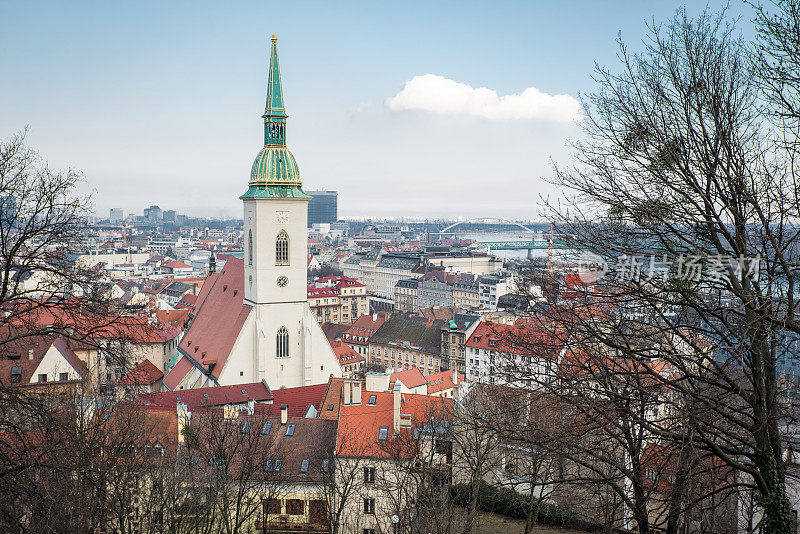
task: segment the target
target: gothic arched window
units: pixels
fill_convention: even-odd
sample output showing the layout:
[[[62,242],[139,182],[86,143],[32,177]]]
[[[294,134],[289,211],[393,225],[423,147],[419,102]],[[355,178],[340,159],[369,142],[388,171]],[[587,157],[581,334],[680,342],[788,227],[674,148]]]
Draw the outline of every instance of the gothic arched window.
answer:
[[[253,239],[252,230],[249,231],[248,244],[248,264],[252,266],[253,264]]]
[[[278,235],[276,241],[276,265],[283,266],[289,266],[289,235],[283,230],[281,230]]]
[[[289,356],[289,333],[285,326],[282,326],[278,331],[276,337],[276,356],[280,358]]]

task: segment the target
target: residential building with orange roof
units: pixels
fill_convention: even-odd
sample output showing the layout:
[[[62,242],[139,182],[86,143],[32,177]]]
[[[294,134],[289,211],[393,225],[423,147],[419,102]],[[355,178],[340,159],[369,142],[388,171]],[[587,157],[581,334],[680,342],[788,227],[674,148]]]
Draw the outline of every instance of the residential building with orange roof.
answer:
[[[410,393],[428,395],[428,381],[422,374],[418,368],[415,367],[410,369],[398,372],[391,373],[389,380],[392,383],[399,384],[401,393]]]
[[[167,258],[161,262],[160,269],[161,273],[175,276],[190,275],[192,274],[193,270],[192,266],[180,261],[171,258]]]
[[[163,381],[164,373],[148,360],[143,360],[124,375],[115,385],[118,398],[134,398],[141,394],[160,392],[163,388]]]
[[[190,310],[188,309],[175,309],[173,310],[155,310],[156,318],[159,324],[168,325],[183,330],[187,324]]]
[[[90,389],[89,369],[70,347],[68,340],[59,335],[25,337],[4,342],[0,351],[0,381],[12,387],[41,390],[45,388],[49,391],[62,391],[76,387],[83,390]]]
[[[460,388],[470,381],[466,377],[466,376],[455,370],[448,370],[426,376],[425,378],[427,382],[427,394],[429,395],[450,398],[458,398]]]
[[[70,328],[86,339],[81,341],[69,340],[70,348],[89,370],[87,387],[104,391],[115,383],[130,369],[144,360],[148,360],[156,367],[162,370],[166,370],[177,349],[181,330],[168,324],[159,324],[150,318],[134,316],[83,317],[79,315],[58,313],[54,310],[38,311],[25,319],[28,325],[43,327],[55,325],[59,328]],[[124,362],[120,360],[119,355],[124,353],[126,357]]]
[[[399,388],[389,392],[360,391],[360,385],[347,395],[350,384],[344,382],[336,445],[337,469],[342,472],[355,474],[351,482],[354,486],[340,513],[339,523],[377,532],[390,532],[394,529],[409,529],[414,512],[415,503],[409,498],[415,493],[420,480],[425,479],[448,485],[452,477],[453,447],[449,432],[451,418],[452,400],[439,397],[401,393]],[[426,472],[430,478],[419,476]]]
[[[374,314],[362,315],[341,335],[341,339],[358,353],[366,357],[369,355],[369,343],[371,338],[380,327],[386,320],[389,316],[384,312],[380,312]]]
[[[366,358],[358,353],[341,340],[329,340],[331,345],[339,360],[342,372],[342,376],[350,378],[354,376],[361,371],[366,362]]]
[[[524,324],[512,325],[480,322],[465,342],[466,352],[466,376],[470,381],[526,387],[537,387],[554,376],[556,366],[564,346],[563,342],[549,332],[542,328]]]

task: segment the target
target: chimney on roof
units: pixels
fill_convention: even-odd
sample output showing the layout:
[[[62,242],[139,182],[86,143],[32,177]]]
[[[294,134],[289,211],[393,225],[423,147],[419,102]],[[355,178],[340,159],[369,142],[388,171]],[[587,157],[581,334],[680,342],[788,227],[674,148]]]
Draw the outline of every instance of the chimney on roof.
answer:
[[[253,399],[249,399],[247,403],[247,406],[246,411],[247,415],[254,415],[255,400]]]
[[[352,403],[352,390],[350,382],[345,382],[343,387],[344,389],[344,395],[343,403],[344,405],[348,405]]]
[[[282,403],[281,408],[281,425],[286,425],[288,421],[288,405]]]
[[[453,371],[453,375],[452,380],[454,385],[457,385],[457,372],[454,368]]]
[[[373,321],[377,321],[378,315],[377,313],[373,313],[373,319],[372,319]]]
[[[394,435],[398,435],[400,431],[400,418],[401,398],[400,385],[398,381],[395,385],[393,393],[393,429]]]
[[[28,354],[28,358],[29,360],[33,360],[34,358],[34,351],[33,349],[29,349]]]
[[[361,404],[361,387],[362,385],[360,381],[352,383],[352,404]]]
[[[191,416],[191,412],[188,411],[188,407],[178,399],[176,404],[178,443],[185,443],[185,427],[189,424]]]

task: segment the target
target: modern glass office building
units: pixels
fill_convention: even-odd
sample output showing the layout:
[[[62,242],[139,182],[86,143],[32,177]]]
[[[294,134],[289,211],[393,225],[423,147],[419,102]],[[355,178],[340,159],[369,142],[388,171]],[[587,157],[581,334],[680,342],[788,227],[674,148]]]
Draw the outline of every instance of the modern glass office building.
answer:
[[[335,223],[338,219],[338,213],[337,209],[338,197],[337,191],[306,191],[304,192],[312,197],[308,205],[308,220],[307,224],[310,228],[313,224],[320,223]]]

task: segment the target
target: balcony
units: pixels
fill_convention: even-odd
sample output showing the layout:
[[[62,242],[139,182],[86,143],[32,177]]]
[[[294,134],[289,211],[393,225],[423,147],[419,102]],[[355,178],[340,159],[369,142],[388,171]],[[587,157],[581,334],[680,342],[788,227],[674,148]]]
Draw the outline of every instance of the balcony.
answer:
[[[329,526],[326,522],[312,523],[307,521],[301,517],[296,520],[291,516],[278,516],[276,517],[271,517],[269,521],[264,522],[260,521],[256,521],[256,528],[266,534],[270,534],[306,532],[328,532]]]

